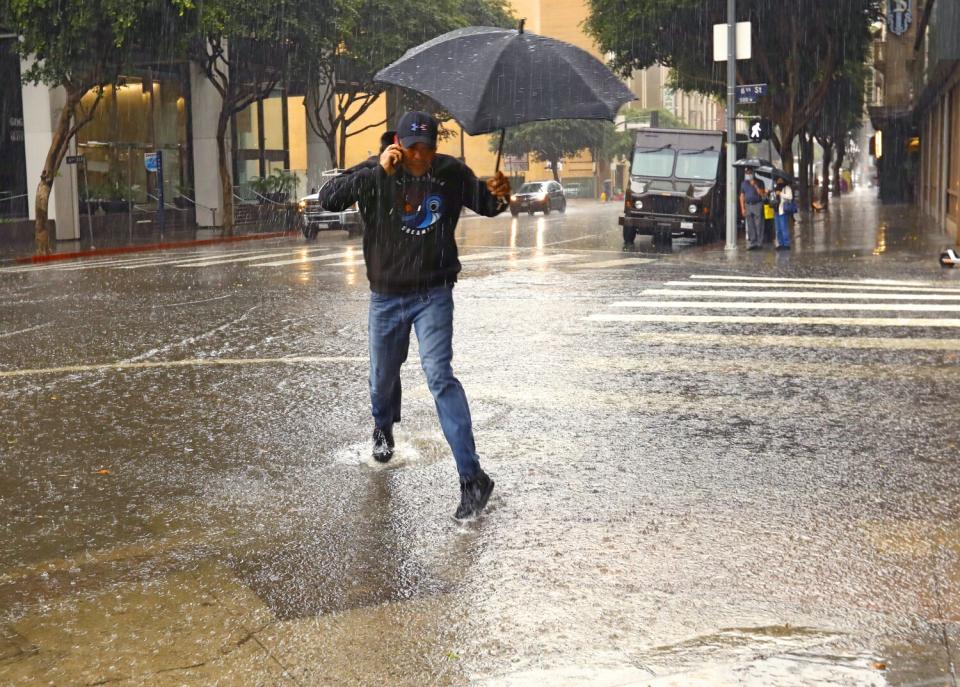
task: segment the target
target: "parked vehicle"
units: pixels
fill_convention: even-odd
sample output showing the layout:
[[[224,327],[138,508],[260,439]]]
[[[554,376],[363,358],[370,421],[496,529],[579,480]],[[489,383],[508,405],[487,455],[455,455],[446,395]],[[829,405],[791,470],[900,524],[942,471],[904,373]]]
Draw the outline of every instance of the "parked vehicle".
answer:
[[[563,186],[564,193],[567,198],[580,198],[589,195],[589,191],[582,182],[572,182]]]
[[[670,246],[673,236],[693,237],[700,243],[715,241],[723,235],[725,228],[725,135],[722,131],[669,129],[644,129],[638,131],[630,173],[630,182],[624,198],[624,215],[619,218],[625,245],[632,244],[637,234],[652,236],[655,245]]]
[[[355,236],[362,235],[364,228],[362,217],[356,205],[342,212],[329,212],[322,208],[318,200],[319,190],[333,178],[341,174],[344,170],[334,169],[322,172],[320,189],[313,193],[303,197],[298,202],[298,211],[299,225],[306,239],[314,239],[320,230],[346,230],[349,236]]]
[[[548,214],[555,209],[562,213],[566,210],[566,199],[563,188],[557,181],[541,181],[539,182],[528,182],[522,185],[515,194],[511,195],[510,204],[510,211],[513,216],[517,216],[521,211],[525,211],[532,215],[538,211]]]

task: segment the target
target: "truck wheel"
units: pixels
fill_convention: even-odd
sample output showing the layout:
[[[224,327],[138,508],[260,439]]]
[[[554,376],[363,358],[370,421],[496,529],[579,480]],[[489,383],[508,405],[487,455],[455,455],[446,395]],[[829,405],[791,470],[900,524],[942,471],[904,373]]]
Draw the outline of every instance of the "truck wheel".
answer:
[[[304,237],[308,240],[312,240],[317,237],[318,231],[316,227],[309,226],[305,226],[303,230]]]
[[[565,213],[566,207],[566,199],[564,198],[561,202],[561,204],[559,208],[559,212],[562,214]]]
[[[543,214],[545,215],[549,215],[551,211],[551,206],[549,200],[548,200],[543,209]]]
[[[633,244],[635,240],[637,233],[635,228],[624,226],[623,229],[623,234],[624,244]]]

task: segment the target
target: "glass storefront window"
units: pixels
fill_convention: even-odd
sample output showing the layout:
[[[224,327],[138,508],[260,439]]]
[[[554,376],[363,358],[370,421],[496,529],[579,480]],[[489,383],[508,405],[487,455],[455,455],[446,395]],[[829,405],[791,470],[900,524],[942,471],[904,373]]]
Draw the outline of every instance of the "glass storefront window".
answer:
[[[28,216],[28,208],[25,151],[24,146],[24,127],[19,62],[19,58],[14,50],[15,38],[1,38],[0,43],[0,219],[24,218]]]
[[[86,156],[89,189],[80,188],[81,198],[89,197],[114,200],[131,199],[138,205],[156,206],[158,192],[156,174],[146,172],[143,154],[159,150],[163,152],[165,202],[171,204],[181,191],[192,197],[192,181],[189,176],[186,110],[186,87],[179,73],[160,75],[128,76],[124,85],[106,89],[92,121],[78,133],[78,151]],[[83,107],[91,107],[97,95],[89,91],[82,100]]]

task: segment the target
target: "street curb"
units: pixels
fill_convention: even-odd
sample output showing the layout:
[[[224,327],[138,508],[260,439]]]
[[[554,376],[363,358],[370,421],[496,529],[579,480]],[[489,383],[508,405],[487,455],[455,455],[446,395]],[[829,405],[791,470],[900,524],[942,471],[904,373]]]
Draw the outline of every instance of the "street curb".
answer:
[[[178,248],[274,238],[278,238],[296,235],[296,232],[270,232],[228,237],[165,242],[137,245],[119,246],[99,249],[16,258],[15,263],[20,264],[34,264],[78,258],[173,249]]]

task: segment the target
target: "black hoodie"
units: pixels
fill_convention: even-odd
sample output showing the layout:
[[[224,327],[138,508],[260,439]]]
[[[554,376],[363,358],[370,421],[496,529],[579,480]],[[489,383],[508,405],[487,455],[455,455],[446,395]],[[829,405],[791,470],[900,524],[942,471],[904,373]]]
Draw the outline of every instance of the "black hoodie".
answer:
[[[340,212],[357,203],[365,225],[363,249],[371,291],[389,295],[404,294],[455,283],[461,268],[454,236],[461,210],[465,206],[482,215],[494,217],[509,205],[497,199],[464,163],[450,156],[437,154],[429,171],[421,177],[413,177],[401,167],[392,177],[379,165],[354,169],[329,181],[319,192],[318,201],[327,211]]]

